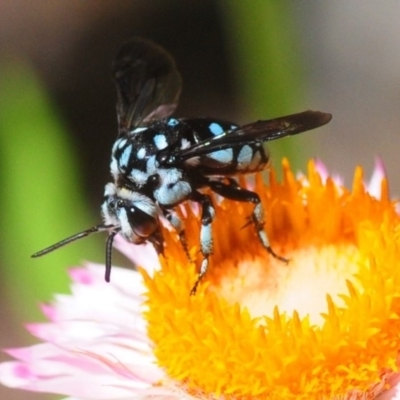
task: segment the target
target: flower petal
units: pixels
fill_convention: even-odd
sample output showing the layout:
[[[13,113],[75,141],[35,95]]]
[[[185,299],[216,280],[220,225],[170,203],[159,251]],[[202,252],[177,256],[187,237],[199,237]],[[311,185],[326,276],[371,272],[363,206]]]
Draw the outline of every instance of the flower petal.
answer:
[[[135,265],[146,269],[150,274],[152,270],[160,269],[160,265],[157,253],[154,248],[152,244],[148,243],[137,245],[129,243],[125,240],[119,235],[116,235],[114,242],[114,246],[124,255]]]
[[[71,274],[74,281],[72,287],[72,295],[57,295],[55,305],[44,307],[46,314],[51,316],[51,322],[47,323],[27,325],[31,333],[46,342],[26,348],[6,350],[8,354],[19,360],[0,364],[0,381],[5,385],[33,391],[59,393],[82,398],[111,399],[143,394],[155,383],[164,378],[164,373],[156,366],[151,346],[146,335],[145,322],[141,315],[141,279],[139,273],[116,268],[118,277],[110,284],[103,282],[103,265],[87,264],[86,268],[72,269]]]
[[[386,174],[384,166],[382,161],[380,158],[376,158],[375,163],[375,167],[371,178],[367,185],[367,191],[374,197],[378,199],[382,198],[381,197],[381,187],[382,181],[386,178]]]

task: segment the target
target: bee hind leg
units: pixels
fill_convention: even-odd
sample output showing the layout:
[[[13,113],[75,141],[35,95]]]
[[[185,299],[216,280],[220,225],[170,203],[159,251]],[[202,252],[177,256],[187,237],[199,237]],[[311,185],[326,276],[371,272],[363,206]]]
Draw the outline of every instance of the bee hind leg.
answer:
[[[254,204],[253,212],[250,218],[256,230],[257,236],[263,247],[275,258],[283,262],[288,263],[289,260],[275,253],[270,244],[268,236],[264,229],[265,217],[264,209],[257,193],[242,188],[231,183],[229,184],[222,183],[221,181],[210,181],[208,184],[213,191],[223,197],[242,202],[250,202]]]
[[[206,273],[208,269],[209,263],[209,257],[213,252],[213,246],[212,223],[215,215],[215,211],[212,203],[211,196],[194,191],[191,195],[190,200],[194,201],[199,203],[202,209],[201,214],[200,246],[200,249],[203,256],[203,260],[202,260],[199,273],[196,281],[190,293],[193,296],[196,292],[199,284]]]

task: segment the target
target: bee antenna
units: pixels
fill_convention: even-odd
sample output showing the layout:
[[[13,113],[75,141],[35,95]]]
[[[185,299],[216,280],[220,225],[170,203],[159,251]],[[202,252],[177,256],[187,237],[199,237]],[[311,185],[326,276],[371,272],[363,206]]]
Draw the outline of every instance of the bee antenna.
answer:
[[[106,246],[105,270],[105,280],[106,282],[110,282],[111,269],[112,265],[112,255],[113,241],[116,234],[118,233],[119,229],[115,231],[112,231],[109,235],[107,239]]]
[[[97,233],[112,229],[114,229],[114,225],[98,225],[64,239],[42,250],[35,253],[30,257],[35,258],[42,256],[51,252],[70,243],[86,237],[94,233]],[[115,237],[116,232],[113,232],[114,234]],[[108,245],[109,238],[107,242]],[[112,240],[111,243],[112,246]]]

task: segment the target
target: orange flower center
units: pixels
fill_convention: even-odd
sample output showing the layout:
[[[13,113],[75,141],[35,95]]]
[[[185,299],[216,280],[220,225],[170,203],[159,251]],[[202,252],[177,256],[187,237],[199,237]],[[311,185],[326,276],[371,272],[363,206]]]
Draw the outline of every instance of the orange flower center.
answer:
[[[201,258],[198,245],[199,219],[187,206],[185,222],[189,245],[195,264],[189,263],[175,235],[166,232],[166,255],[161,260],[163,268],[151,277],[142,270],[147,288],[147,308],[148,333],[154,344],[154,351],[160,365],[171,379],[193,394],[205,398],[260,399],[372,399],[391,385],[397,370],[397,353],[400,348],[400,269],[397,265],[400,255],[400,222],[393,203],[389,200],[386,181],[382,181],[382,197],[379,201],[366,193],[363,186],[361,169],[356,170],[352,191],[337,187],[330,178],[324,184],[311,161],[307,179],[296,179],[285,160],[283,183],[278,183],[272,170],[269,186],[265,187],[260,176],[256,177],[255,190],[261,197],[267,216],[266,228],[275,252],[291,260],[287,265],[271,257],[260,244],[251,226],[244,227],[252,210],[251,204],[215,200],[216,216],[214,227],[215,251],[210,260],[210,268],[196,295],[188,296],[196,277],[196,268]]]

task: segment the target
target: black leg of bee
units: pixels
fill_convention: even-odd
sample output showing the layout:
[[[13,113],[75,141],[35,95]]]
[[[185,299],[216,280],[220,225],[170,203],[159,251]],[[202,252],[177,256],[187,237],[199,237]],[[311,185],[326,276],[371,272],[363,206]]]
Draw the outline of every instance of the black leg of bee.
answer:
[[[181,243],[187,257],[188,257],[189,261],[192,261],[189,252],[186,239],[184,222],[178,215],[174,210],[166,209],[162,209],[163,213],[178,234]]]
[[[274,257],[286,263],[288,263],[287,259],[275,253],[271,247],[268,237],[264,229],[265,218],[264,215],[264,210],[258,194],[248,190],[239,187],[233,184],[225,184],[219,181],[209,181],[209,185],[212,190],[223,197],[233,200],[244,202],[250,202],[255,204],[251,219],[255,227],[257,235],[263,247]]]
[[[201,206],[202,210],[201,215],[200,245],[203,258],[198,276],[196,282],[191,290],[190,295],[194,295],[200,282],[206,273],[208,268],[209,262],[209,257],[213,252],[212,222],[215,214],[215,211],[210,196],[194,191],[191,196],[190,200],[198,202]]]
[[[233,186],[237,188],[241,188],[240,187],[237,181],[234,179],[230,177],[227,178],[227,179],[229,183],[230,186]]]

